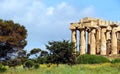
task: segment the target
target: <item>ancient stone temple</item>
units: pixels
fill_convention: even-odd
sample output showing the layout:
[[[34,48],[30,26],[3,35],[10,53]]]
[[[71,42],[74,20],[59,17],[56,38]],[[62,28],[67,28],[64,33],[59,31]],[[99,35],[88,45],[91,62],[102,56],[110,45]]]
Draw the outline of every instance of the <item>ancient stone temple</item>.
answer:
[[[120,27],[118,22],[108,21],[110,20],[104,20],[96,18],[90,18],[86,17],[82,19],[81,18],[79,22],[75,23],[71,23],[70,27],[71,33],[72,31],[72,35],[71,39],[73,43],[74,41],[75,45],[76,48],[75,51],[76,53],[77,49],[78,47],[79,49],[80,54],[92,54],[97,55],[95,54],[103,55],[118,54],[120,53],[120,39],[119,41],[120,37]]]

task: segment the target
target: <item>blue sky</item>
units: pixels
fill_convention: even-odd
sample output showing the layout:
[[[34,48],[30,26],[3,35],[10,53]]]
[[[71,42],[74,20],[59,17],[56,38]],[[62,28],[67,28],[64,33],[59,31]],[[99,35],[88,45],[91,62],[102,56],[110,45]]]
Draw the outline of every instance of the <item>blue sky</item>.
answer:
[[[107,20],[120,21],[120,1],[118,0],[0,0],[0,18],[6,20],[13,20],[13,21],[25,26],[28,31],[28,35],[27,39],[28,43],[26,47],[25,46],[25,50],[29,50],[28,51],[34,48],[37,48],[46,49],[44,45],[48,43],[48,41],[57,40],[61,40],[63,39],[70,40],[71,36],[71,32],[69,29],[70,23],[73,22],[78,22],[80,18],[87,17],[92,17],[101,18]]]

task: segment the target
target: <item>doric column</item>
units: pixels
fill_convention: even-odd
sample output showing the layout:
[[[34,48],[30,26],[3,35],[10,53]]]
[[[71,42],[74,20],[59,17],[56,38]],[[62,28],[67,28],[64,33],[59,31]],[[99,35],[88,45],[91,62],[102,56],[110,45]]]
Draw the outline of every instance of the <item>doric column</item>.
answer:
[[[100,40],[101,36],[100,38],[101,30],[99,27],[96,31],[96,50],[97,48],[96,53],[99,54],[100,54]]]
[[[93,27],[89,27],[91,28],[90,37],[90,54],[94,54],[92,55],[96,54],[96,45],[95,32],[95,28]]]
[[[86,40],[85,34],[85,30],[86,29],[82,28],[80,30],[80,53],[81,55],[86,53],[86,41],[85,38]]]
[[[112,39],[111,43],[112,45],[112,49],[111,54],[117,54],[117,26],[119,25],[114,24],[112,26],[111,24],[112,30]]]
[[[75,48],[73,53],[76,54],[77,48],[77,37],[76,33],[77,29],[76,28],[78,24],[79,23],[71,23],[70,28],[71,32],[72,32],[71,36],[71,40],[74,44]]]
[[[106,26],[102,25],[100,26],[101,28],[101,47],[100,54],[102,55],[106,55],[106,37],[105,33],[106,31]]]
[[[73,42],[75,46],[74,53],[76,53],[77,49],[77,40],[76,29],[72,29],[71,31],[72,31],[71,41]]]

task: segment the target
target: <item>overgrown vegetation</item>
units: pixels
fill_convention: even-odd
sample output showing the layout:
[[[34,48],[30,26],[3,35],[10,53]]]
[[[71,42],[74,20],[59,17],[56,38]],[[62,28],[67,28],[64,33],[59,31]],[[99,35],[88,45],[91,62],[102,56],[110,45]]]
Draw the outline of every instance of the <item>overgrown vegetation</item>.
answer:
[[[4,60],[5,61],[13,58],[14,56],[14,58],[19,57],[20,58],[26,56],[24,54],[24,50],[22,49],[26,46],[27,42],[26,40],[27,32],[27,31],[24,26],[21,25],[17,23],[15,23],[11,20],[8,21],[0,20],[0,58],[1,58],[3,59],[0,59],[1,61]]]
[[[48,59],[50,63],[63,64],[75,64],[76,60],[76,58],[74,54],[73,56],[73,52],[75,48],[74,45],[75,44],[66,40],[62,40],[64,41],[56,41],[48,42],[48,46],[47,44],[46,47],[50,52],[50,54],[48,58]]]
[[[38,69],[24,69],[20,66],[15,69],[17,70],[12,70],[10,69],[6,72],[1,74],[120,74],[120,64],[117,65],[109,63],[105,63],[103,64],[95,64],[97,65],[89,64],[83,64],[85,65],[81,64],[71,66],[64,64],[59,64],[59,66],[58,66],[55,64],[53,64],[49,67],[47,67],[47,64],[43,64],[39,66],[41,67]]]
[[[96,64],[103,63],[110,62],[109,59],[106,58],[102,56],[93,55],[85,54],[83,55],[78,56],[77,61],[78,64]]]
[[[114,59],[110,62],[113,63],[120,63],[120,58],[115,58],[117,59]]]
[[[28,68],[29,69],[34,67],[34,61],[30,60],[27,60],[23,65],[24,68]]]
[[[0,72],[5,72],[7,69],[4,65],[0,64]]]

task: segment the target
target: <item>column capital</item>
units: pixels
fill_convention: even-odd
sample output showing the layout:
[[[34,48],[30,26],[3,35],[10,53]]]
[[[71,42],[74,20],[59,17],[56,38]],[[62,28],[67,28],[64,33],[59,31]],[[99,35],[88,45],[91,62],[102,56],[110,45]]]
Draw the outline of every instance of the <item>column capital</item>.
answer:
[[[90,31],[91,33],[95,33],[97,28],[99,27],[90,27]]]
[[[71,24],[69,29],[72,30],[76,29],[76,28],[78,24],[76,23],[69,23]]]
[[[99,27],[103,28],[107,28],[107,26],[105,25],[100,25]]]
[[[113,28],[114,27],[118,27],[120,25],[114,24],[109,25]]]
[[[79,31],[86,30],[84,27],[78,27],[78,29]]]

